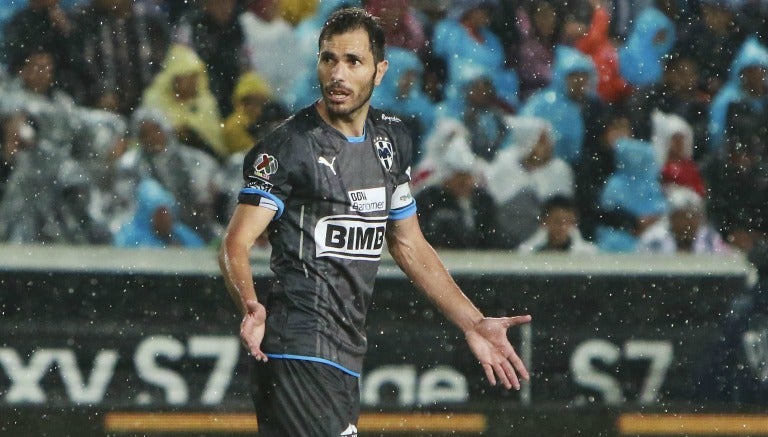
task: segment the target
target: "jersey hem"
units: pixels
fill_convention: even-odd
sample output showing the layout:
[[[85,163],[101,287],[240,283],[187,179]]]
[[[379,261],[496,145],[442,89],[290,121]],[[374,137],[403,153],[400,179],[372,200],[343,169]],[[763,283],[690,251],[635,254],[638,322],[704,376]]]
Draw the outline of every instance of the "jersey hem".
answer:
[[[291,354],[271,354],[267,353],[266,356],[272,359],[285,359],[307,361],[315,362],[329,365],[338,369],[348,374],[357,378],[360,378],[360,373],[351,370],[339,364],[332,361],[326,359],[308,356],[295,355]]]

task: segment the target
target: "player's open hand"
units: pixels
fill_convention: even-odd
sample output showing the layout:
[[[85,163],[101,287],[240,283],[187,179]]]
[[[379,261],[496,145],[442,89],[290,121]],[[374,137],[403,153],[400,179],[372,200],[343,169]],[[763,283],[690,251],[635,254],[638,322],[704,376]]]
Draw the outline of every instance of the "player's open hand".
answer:
[[[497,385],[497,379],[506,389],[514,388],[520,390],[520,379],[529,380],[529,374],[524,364],[517,354],[507,338],[507,332],[508,328],[530,322],[532,316],[527,315],[523,316],[495,318],[484,318],[471,329],[464,333],[471,350],[482,366],[491,385]]]
[[[254,358],[258,361],[267,361],[268,359],[260,347],[265,333],[266,310],[264,306],[255,300],[250,300],[246,302],[247,312],[243,318],[240,328],[240,338],[242,343]]]

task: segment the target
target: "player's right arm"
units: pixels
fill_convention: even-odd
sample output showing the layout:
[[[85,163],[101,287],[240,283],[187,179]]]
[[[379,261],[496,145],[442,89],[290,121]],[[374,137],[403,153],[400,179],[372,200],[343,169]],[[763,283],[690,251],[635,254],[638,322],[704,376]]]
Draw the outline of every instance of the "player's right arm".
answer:
[[[255,359],[266,362],[267,358],[260,347],[264,335],[266,316],[266,311],[262,304],[258,302],[254,287],[250,262],[250,251],[258,237],[264,232],[277,212],[267,208],[242,203],[237,205],[226,230],[220,247],[218,259],[220,268],[229,294],[243,316],[240,328],[240,339]]]

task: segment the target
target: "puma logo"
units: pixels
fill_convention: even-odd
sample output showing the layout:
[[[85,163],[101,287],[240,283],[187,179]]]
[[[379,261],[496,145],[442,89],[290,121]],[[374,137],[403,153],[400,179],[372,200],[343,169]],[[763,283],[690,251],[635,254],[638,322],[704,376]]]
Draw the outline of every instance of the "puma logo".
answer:
[[[325,165],[330,168],[334,175],[336,175],[336,172],[333,166],[333,165],[335,161],[336,157],[333,157],[330,162],[324,157],[320,156],[317,163]]]
[[[340,435],[340,436],[345,437],[357,437],[358,435],[358,431],[355,425],[351,424],[349,424],[349,425]]]

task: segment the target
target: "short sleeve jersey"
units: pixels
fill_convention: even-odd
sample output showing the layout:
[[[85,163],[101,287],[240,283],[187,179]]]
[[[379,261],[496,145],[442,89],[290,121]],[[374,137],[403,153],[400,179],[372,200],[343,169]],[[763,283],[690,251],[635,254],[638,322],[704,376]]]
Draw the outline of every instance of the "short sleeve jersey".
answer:
[[[275,276],[272,286],[264,299],[268,314],[263,350],[271,357],[325,362],[355,376],[359,375],[367,346],[365,320],[385,239],[387,220],[400,220],[416,213],[416,206],[409,189],[411,146],[410,136],[400,119],[371,108],[365,123],[365,134],[362,138],[349,139],[326,123],[312,104],[290,118],[251,150],[245,157],[243,169],[245,184],[238,197],[238,202],[272,209],[277,212],[268,230],[272,250],[270,264]]]

